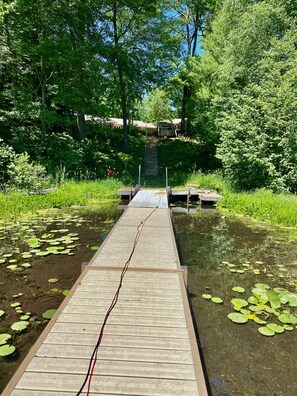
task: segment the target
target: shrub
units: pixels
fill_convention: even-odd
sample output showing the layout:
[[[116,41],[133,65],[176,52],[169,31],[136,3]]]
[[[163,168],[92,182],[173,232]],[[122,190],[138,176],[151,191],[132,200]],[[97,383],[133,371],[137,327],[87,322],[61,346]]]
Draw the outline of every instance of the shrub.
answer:
[[[10,178],[9,185],[13,186],[19,189],[31,189],[36,190],[41,188],[45,180],[46,171],[44,167],[39,164],[30,162],[29,154],[25,153],[24,154],[16,155],[14,161],[9,164],[7,172]]]

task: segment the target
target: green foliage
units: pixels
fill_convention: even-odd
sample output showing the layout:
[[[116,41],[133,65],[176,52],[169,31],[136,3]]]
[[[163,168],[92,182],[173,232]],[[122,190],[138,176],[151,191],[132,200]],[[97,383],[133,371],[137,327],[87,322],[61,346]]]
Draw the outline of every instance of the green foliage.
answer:
[[[116,179],[111,178],[106,180],[93,182],[67,182],[62,185],[57,187],[55,191],[44,195],[27,195],[22,192],[10,192],[6,194],[0,193],[0,216],[9,218],[12,215],[18,218],[24,214],[29,213],[34,213],[40,209],[59,208],[65,208],[73,205],[80,206],[84,206],[113,201],[118,199],[117,191],[122,185],[122,183]]]
[[[219,203],[219,208],[226,208],[229,213],[234,213],[246,215],[265,221],[280,225],[296,227],[297,225],[297,198],[295,195],[283,194],[275,194],[268,190],[259,190],[255,192],[245,193],[239,193],[225,192],[224,196],[224,200]]]
[[[40,189],[45,181],[45,169],[42,165],[31,163],[28,153],[20,154],[16,154],[11,147],[7,145],[0,139],[0,183],[3,190],[14,188],[23,189],[34,189],[32,190]]]
[[[9,180],[8,168],[14,161],[16,157],[16,155],[12,148],[4,143],[2,139],[0,139],[0,184],[2,189],[5,188],[5,187]]]
[[[39,164],[30,163],[29,157],[27,153],[17,155],[14,161],[8,167],[8,174],[10,178],[9,184],[14,186],[19,189],[28,189],[37,190],[41,188],[43,184],[46,172],[44,167]]]
[[[158,88],[153,91],[149,93],[148,97],[143,101],[142,105],[141,114],[143,115],[142,119],[145,121],[158,123],[159,121],[166,120],[171,120],[173,117],[173,112],[171,109],[169,100],[168,95],[165,91],[160,88]]]
[[[204,41],[205,53],[200,62],[200,86],[197,98],[197,109],[201,110],[197,120],[198,129],[205,135],[209,132],[217,144],[217,158],[221,161],[225,174],[235,188],[244,190],[265,187],[277,192],[297,191],[296,177],[297,173],[297,163],[296,154],[297,150],[296,129],[297,121],[295,109],[297,91],[296,90],[297,29],[292,17],[296,9],[289,1],[282,4],[273,0],[256,2],[243,0],[224,0],[211,23],[212,31]]]

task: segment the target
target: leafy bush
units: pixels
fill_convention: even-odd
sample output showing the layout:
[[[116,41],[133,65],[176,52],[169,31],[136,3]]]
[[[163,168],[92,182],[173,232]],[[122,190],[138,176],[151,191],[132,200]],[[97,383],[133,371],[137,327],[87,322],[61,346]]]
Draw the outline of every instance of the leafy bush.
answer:
[[[5,189],[9,180],[10,177],[8,173],[8,168],[14,161],[16,157],[16,154],[12,148],[4,143],[2,139],[0,139],[0,181],[1,189]]]
[[[41,188],[45,180],[46,171],[44,167],[39,164],[30,162],[29,154],[25,153],[24,154],[16,155],[14,161],[9,164],[7,172],[10,178],[9,184],[15,186],[16,188],[23,189],[23,188],[28,189],[37,190]]]
[[[12,148],[5,144],[0,138],[0,181],[2,190],[5,190],[13,188],[25,189],[33,189],[33,190],[41,188],[45,180],[45,168],[39,164],[30,162],[30,158],[27,153],[21,154],[16,154]]]

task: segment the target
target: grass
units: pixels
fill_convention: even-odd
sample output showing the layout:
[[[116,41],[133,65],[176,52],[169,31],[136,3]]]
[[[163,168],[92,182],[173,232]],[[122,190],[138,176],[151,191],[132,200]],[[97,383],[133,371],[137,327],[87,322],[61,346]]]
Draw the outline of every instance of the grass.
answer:
[[[80,206],[97,205],[108,202],[112,202],[118,199],[117,192],[118,188],[123,184],[121,182],[115,179],[108,179],[94,182],[89,181],[75,182],[69,181],[57,187],[54,192],[43,195],[28,195],[22,191],[11,192],[6,194],[0,194],[0,216],[4,218],[8,218],[12,216],[19,219],[23,214],[35,213],[39,210],[53,208],[64,208],[74,206]]]
[[[200,188],[215,189],[224,196],[224,200],[218,204],[218,208],[225,213],[250,216],[256,219],[278,225],[289,227],[297,227],[297,195],[276,194],[266,190],[260,190],[253,192],[234,192],[230,183],[217,173],[203,173],[203,169],[207,164],[203,154],[203,150],[196,141],[181,140],[167,140],[161,141],[158,147],[159,178],[143,177],[140,184],[144,187],[165,187],[165,168],[168,167],[169,177],[169,186],[174,187],[183,187],[190,183],[197,184]],[[0,216],[8,218],[12,216],[18,218],[27,213],[34,213],[40,209],[59,208],[66,208],[72,206],[95,206],[107,202],[114,202],[118,200],[117,191],[124,183],[114,178],[93,182],[88,181],[74,182],[69,181],[57,187],[55,192],[44,195],[35,195],[29,196],[24,192],[13,192],[6,194],[0,194]],[[126,180],[126,185],[136,185],[136,176]],[[136,159],[129,165],[137,170],[139,165],[134,166]]]
[[[197,184],[202,188],[215,189],[223,195],[224,199],[217,204],[218,208],[226,213],[249,216],[262,221],[268,222],[272,224],[288,227],[297,227],[297,196],[292,194],[276,194],[271,191],[263,189],[249,192],[234,192],[230,183],[218,174],[205,174],[199,173],[190,175],[186,183],[193,183]]]
[[[260,191],[245,193],[228,193],[224,196],[224,200],[220,202],[219,207],[226,209],[228,213],[240,214],[250,216],[259,220],[282,226],[291,227],[297,227],[297,195],[275,194],[270,191],[264,190],[258,190]]]

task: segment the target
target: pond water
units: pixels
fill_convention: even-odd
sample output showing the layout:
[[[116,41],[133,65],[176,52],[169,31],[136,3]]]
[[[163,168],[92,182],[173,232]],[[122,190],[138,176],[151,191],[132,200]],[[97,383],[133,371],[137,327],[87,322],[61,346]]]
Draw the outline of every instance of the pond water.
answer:
[[[5,387],[30,348],[35,342],[47,323],[42,315],[46,310],[58,308],[65,296],[80,274],[82,263],[90,260],[121,214],[116,205],[107,205],[94,210],[79,209],[75,210],[54,210],[20,222],[0,222],[0,340],[1,346],[1,334],[9,334],[13,337],[7,342],[17,349],[11,357],[0,358],[0,394]],[[12,330],[10,326],[17,322],[27,313],[30,313],[26,321],[30,323],[25,331],[17,332]],[[1,311],[5,311],[2,317]]]
[[[260,325],[251,320],[244,324],[235,324],[226,317],[233,309],[230,300],[234,298],[247,299],[256,283],[264,283],[272,288],[283,287],[295,293],[297,285],[297,245],[286,243],[286,232],[261,227],[244,220],[222,217],[213,212],[192,215],[174,214],[173,220],[182,262],[188,266],[188,283],[191,302],[211,395],[262,396],[280,395],[297,396],[297,374],[294,355],[297,349],[296,328],[267,338],[258,332]],[[0,359],[0,393],[44,328],[47,322],[42,316],[45,311],[57,308],[80,274],[82,262],[89,261],[121,214],[116,205],[106,205],[97,210],[77,209],[47,212],[21,222],[0,222],[0,334],[7,333],[13,336],[8,342],[17,348],[12,358]],[[18,321],[30,311],[27,331],[17,333],[10,328],[12,324]],[[216,304],[203,298],[201,294],[210,294],[223,300],[223,304]],[[247,291],[241,294],[232,291],[233,286],[243,287]],[[278,321],[272,313],[267,320]],[[296,307],[290,307],[291,312],[296,314]],[[17,303],[16,308],[10,305]],[[5,312],[1,317],[1,310]]]
[[[193,216],[178,214],[173,215],[173,220],[182,263],[188,266],[188,284],[190,299],[199,337],[199,342],[208,379],[208,385],[212,396],[226,395],[247,396],[271,396],[275,395],[293,396],[297,395],[297,368],[296,364],[297,340],[296,326],[291,326],[293,330],[267,337],[258,332],[260,325],[251,320],[243,324],[234,323],[226,316],[233,311],[231,299],[236,298],[246,299],[253,294],[251,290],[257,284],[261,283],[273,288],[284,288],[296,294],[297,278],[297,245],[286,242],[286,232],[273,229],[268,229],[245,220],[223,217],[215,213],[202,213]],[[273,313],[265,313],[258,317],[269,322],[282,324]],[[217,304],[203,298],[201,294],[208,294],[223,299],[223,304]],[[296,315],[296,308],[285,305],[284,309]],[[232,290],[236,286],[244,288],[245,293],[239,293]]]

